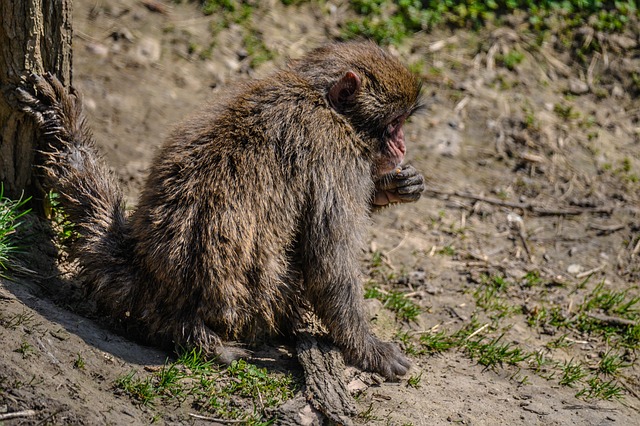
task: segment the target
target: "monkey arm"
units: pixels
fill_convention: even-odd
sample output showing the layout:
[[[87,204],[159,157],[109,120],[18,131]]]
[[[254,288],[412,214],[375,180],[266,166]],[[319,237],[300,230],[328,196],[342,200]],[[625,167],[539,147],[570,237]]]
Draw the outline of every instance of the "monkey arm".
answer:
[[[310,210],[302,228],[301,244],[302,262],[306,295],[315,312],[329,331],[333,341],[341,348],[346,360],[364,369],[374,371],[392,380],[406,373],[410,363],[397,346],[391,343],[380,341],[371,332],[363,304],[362,279],[358,260],[363,236],[366,231],[367,187],[358,183],[360,173],[355,173],[343,182],[334,179],[343,173],[335,173],[333,177],[315,180],[319,184],[310,193],[322,195],[313,202],[315,208]],[[320,182],[333,180],[333,185],[320,186]],[[327,188],[337,188],[337,190],[327,192]]]
[[[397,169],[390,173],[380,177],[375,182],[375,188],[376,188],[372,202],[373,209],[376,210],[391,204],[414,202],[418,200],[425,188],[423,175],[418,172],[412,165],[404,165],[401,169]]]

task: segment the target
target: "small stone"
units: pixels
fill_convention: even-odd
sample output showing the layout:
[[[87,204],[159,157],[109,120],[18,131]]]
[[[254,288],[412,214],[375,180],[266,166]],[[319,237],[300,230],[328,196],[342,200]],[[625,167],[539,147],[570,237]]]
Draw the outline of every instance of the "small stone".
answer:
[[[156,62],[160,59],[161,53],[161,46],[159,41],[153,38],[146,37],[142,39],[138,44],[135,51],[136,58],[140,63],[144,64],[148,64]]]
[[[86,50],[90,53],[97,56],[101,57],[105,57],[107,56],[109,52],[109,48],[106,46],[102,44],[98,43],[90,43],[86,45]]]
[[[123,40],[129,42],[133,42],[134,38],[130,30],[126,28],[121,28],[121,29],[114,31],[110,34],[110,36],[115,42]]]
[[[349,392],[353,394],[361,392],[367,389],[368,385],[366,384],[361,380],[357,378],[353,380],[347,385]]]
[[[410,282],[414,284],[424,284],[425,282],[426,276],[426,272],[424,271],[416,270],[411,272],[410,271],[409,278],[410,278]]]
[[[93,98],[89,97],[85,97],[83,101],[84,105],[84,107],[88,110],[95,111],[97,107],[97,103],[96,102]]]
[[[442,288],[434,286],[430,284],[428,284],[425,286],[425,290],[427,294],[434,295],[442,293]]]
[[[607,37],[609,41],[613,44],[617,45],[621,48],[625,50],[630,50],[636,48],[638,44],[636,40],[633,38],[623,35],[612,34]]]
[[[615,84],[612,90],[611,95],[615,98],[620,98],[624,97],[624,91],[622,87],[620,85],[616,84]]]
[[[71,335],[66,330],[62,329],[57,329],[59,330],[50,330],[49,333],[54,337],[59,340],[64,341],[69,339]]]
[[[572,275],[576,275],[583,271],[584,269],[584,267],[578,264],[572,264],[568,266],[567,271],[568,273]]]
[[[580,95],[589,92],[589,87],[587,83],[575,78],[572,78],[569,82],[569,92],[575,95]]]

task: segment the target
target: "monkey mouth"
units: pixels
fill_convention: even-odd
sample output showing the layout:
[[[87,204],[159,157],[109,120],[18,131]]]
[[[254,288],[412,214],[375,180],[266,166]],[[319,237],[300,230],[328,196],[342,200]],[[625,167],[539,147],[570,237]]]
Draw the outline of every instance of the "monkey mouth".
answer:
[[[382,155],[376,163],[375,171],[377,176],[382,176],[390,173],[401,166],[404,158],[395,159],[395,160],[386,155]]]
[[[377,165],[378,171],[381,174],[389,173],[402,164],[406,151],[406,146],[404,142],[404,132],[401,124],[390,132],[386,140],[385,148],[382,153]]]

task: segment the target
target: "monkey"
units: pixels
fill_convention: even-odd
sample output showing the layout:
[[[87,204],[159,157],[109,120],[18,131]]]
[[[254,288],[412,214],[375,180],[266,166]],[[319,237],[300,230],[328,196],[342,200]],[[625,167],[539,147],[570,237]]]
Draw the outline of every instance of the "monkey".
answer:
[[[133,334],[154,345],[195,348],[225,364],[247,355],[247,351],[234,342],[251,342],[260,336],[293,334],[302,312],[311,311],[319,318],[332,341],[341,349],[346,362],[393,380],[406,373],[411,363],[397,345],[376,338],[365,315],[359,259],[372,211],[389,205],[416,201],[424,188],[424,178],[414,167],[403,164],[406,148],[403,125],[421,106],[419,79],[386,50],[369,41],[332,43],[314,50],[268,76],[235,85],[178,125],[155,154],[137,205],[131,214],[125,213],[122,189],[98,152],[82,108],[80,95],[72,88],[68,90],[52,75],[31,75],[16,93],[23,109],[41,127],[42,183],[59,194],[60,202],[79,234],[72,249],[88,294],[106,314],[127,325]]]

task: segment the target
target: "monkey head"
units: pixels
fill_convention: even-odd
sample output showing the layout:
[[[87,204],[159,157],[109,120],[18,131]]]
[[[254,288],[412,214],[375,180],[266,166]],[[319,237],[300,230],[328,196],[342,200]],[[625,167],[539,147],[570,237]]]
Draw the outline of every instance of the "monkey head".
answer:
[[[421,107],[420,100],[421,81],[389,53],[371,42],[360,42],[330,45],[313,51],[298,67],[298,71],[311,76],[311,81],[318,85],[317,89],[323,91],[330,106],[339,114],[347,119],[365,145],[363,149],[372,159],[374,177],[382,176],[392,171],[403,162],[406,150],[403,126],[408,117]]]
[[[404,99],[398,99],[398,103],[385,102],[383,97],[367,91],[371,87],[366,87],[357,73],[353,71],[347,71],[335,84],[330,87],[328,94],[329,103],[334,109],[347,117],[363,139],[368,142],[369,147],[374,156],[373,171],[374,176],[382,176],[392,171],[403,162],[406,151],[404,132],[403,126],[406,120],[419,107],[418,102],[419,85],[415,84],[410,85],[411,90],[404,92]]]

